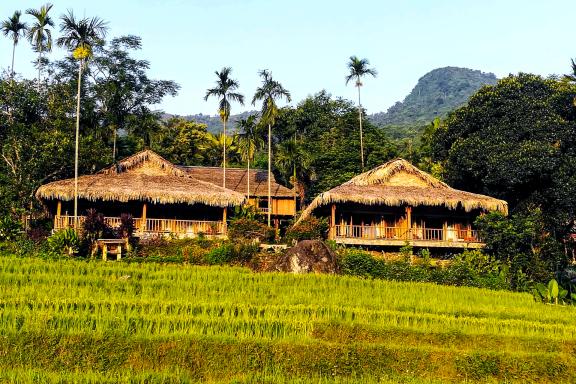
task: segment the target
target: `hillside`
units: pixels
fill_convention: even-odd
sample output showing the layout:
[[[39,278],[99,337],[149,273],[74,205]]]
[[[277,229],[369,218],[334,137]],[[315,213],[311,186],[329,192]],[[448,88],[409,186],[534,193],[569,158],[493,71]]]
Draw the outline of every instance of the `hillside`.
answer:
[[[222,123],[218,115],[210,115],[198,114],[182,116],[165,113],[162,116],[163,121],[173,117],[179,117],[189,121],[194,121],[194,122],[207,125],[207,130],[212,133],[220,133],[222,130]],[[247,111],[239,114],[231,115],[228,122],[227,127],[231,131],[236,128],[236,123],[240,120],[248,117],[249,115],[259,113],[256,111]]]
[[[484,85],[496,85],[497,79],[494,74],[466,68],[448,67],[435,69],[421,77],[416,85],[410,93],[402,102],[398,102],[386,111],[370,115],[369,119],[378,126],[414,126],[427,124],[435,118],[444,116],[449,112],[466,103],[469,97]]]
[[[0,382],[36,383],[43,382],[115,383],[120,382],[173,383],[182,382],[271,383],[431,383],[442,382],[575,383],[576,359],[573,354],[576,332],[576,310],[572,307],[536,303],[529,294],[418,283],[405,283],[337,276],[254,273],[242,268],[169,265],[2,257],[0,261],[2,301],[2,315],[0,319]]]

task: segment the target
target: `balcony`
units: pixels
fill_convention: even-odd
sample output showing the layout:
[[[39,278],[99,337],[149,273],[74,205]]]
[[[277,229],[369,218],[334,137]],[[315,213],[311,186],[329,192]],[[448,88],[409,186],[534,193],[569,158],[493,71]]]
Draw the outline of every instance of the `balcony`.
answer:
[[[405,227],[393,227],[358,225],[335,225],[330,228],[330,238],[341,244],[372,246],[403,246],[407,241],[413,246],[421,247],[454,248],[484,248],[484,243],[479,239],[477,230],[465,229],[443,228],[416,228],[408,229]]]
[[[156,235],[166,235],[185,238],[197,236],[201,234],[214,237],[220,237],[226,235],[226,229],[222,221],[207,221],[191,220],[142,218],[133,218],[135,228],[134,235],[140,237],[148,237]],[[68,228],[73,228],[75,224],[75,216],[56,216],[54,219],[54,229],[57,230]],[[114,228],[119,226],[121,222],[121,217],[105,217],[105,221],[110,227]],[[78,216],[79,227],[81,226],[86,217]]]

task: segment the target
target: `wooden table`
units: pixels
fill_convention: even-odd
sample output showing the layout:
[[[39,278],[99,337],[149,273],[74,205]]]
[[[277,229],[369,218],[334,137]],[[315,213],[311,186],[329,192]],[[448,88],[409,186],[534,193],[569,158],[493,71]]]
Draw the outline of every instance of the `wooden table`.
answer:
[[[108,252],[116,255],[116,260],[120,260],[122,253],[122,248],[125,247],[127,251],[127,240],[123,239],[99,239],[96,241],[99,249],[102,249],[102,259],[106,262]]]

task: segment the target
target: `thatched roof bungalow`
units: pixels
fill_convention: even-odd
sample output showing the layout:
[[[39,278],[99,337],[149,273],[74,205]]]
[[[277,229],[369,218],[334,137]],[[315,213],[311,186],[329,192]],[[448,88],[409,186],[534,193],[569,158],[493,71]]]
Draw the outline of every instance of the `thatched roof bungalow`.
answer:
[[[78,177],[79,212],[84,212],[89,208],[95,208],[110,217],[112,221],[123,213],[129,213],[138,218],[137,227],[144,232],[169,232],[192,231],[209,226],[221,228],[213,231],[223,232],[227,208],[244,204],[245,198],[243,194],[196,178],[150,150],[144,150],[92,175],[86,175]],[[54,215],[56,227],[68,226],[75,219],[67,213],[73,211],[72,204],[74,197],[74,179],[66,179],[42,185],[36,192],[36,196],[44,202]]]
[[[266,170],[258,169],[252,169],[248,170],[243,168],[226,168],[226,188],[245,195],[249,203],[260,209],[261,211],[266,212],[268,208],[268,174]],[[271,204],[273,216],[294,216],[296,212],[296,206],[295,191],[287,188],[277,182],[272,174],[271,181]],[[219,167],[191,166],[180,166],[179,168],[186,172],[196,179],[218,185],[223,185],[223,169]]]
[[[415,245],[430,247],[438,246],[451,247],[468,246],[472,247],[481,246],[481,242],[472,226],[475,218],[484,212],[491,211],[499,211],[507,214],[507,202],[498,199],[455,189],[402,159],[395,159],[362,174],[316,197],[302,215],[299,222],[313,213],[330,217],[330,237],[338,242],[362,245],[401,245],[406,241],[411,241]]]

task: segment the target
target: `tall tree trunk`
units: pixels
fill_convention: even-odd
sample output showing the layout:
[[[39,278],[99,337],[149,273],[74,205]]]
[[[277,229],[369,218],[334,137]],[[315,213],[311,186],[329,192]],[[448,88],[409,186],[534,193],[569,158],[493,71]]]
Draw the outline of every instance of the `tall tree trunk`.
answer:
[[[38,89],[40,88],[41,78],[42,60],[42,47],[40,47],[38,63]]]
[[[269,122],[268,127],[268,216],[267,214],[268,227],[271,227],[271,213],[272,209],[271,192],[271,141],[271,125]]]
[[[81,82],[81,76],[82,72],[83,60],[79,60],[78,80],[77,97],[76,120],[75,152],[74,189],[74,228],[77,233],[78,231],[78,226],[79,222],[78,217],[78,172],[79,150],[79,135],[80,113]]]
[[[247,196],[246,194],[248,201],[247,201],[249,204],[250,194],[250,155],[248,155],[247,162]]]
[[[114,124],[113,129],[113,163],[115,163],[116,149],[116,148],[117,130],[115,125]]]
[[[224,118],[223,121],[223,187],[226,188],[226,118]]]
[[[298,184],[296,176],[296,163],[294,163],[293,172],[293,181],[294,197],[295,211],[297,211],[297,188]]]
[[[11,69],[11,77],[13,80],[14,76],[14,61],[15,53],[16,43],[14,43],[13,46],[12,62]]]
[[[360,93],[360,82],[359,79],[357,83],[358,91],[358,105],[359,119],[360,137],[360,141],[361,163],[362,171],[363,173],[365,167],[364,160],[363,138],[362,119],[362,111]]]

